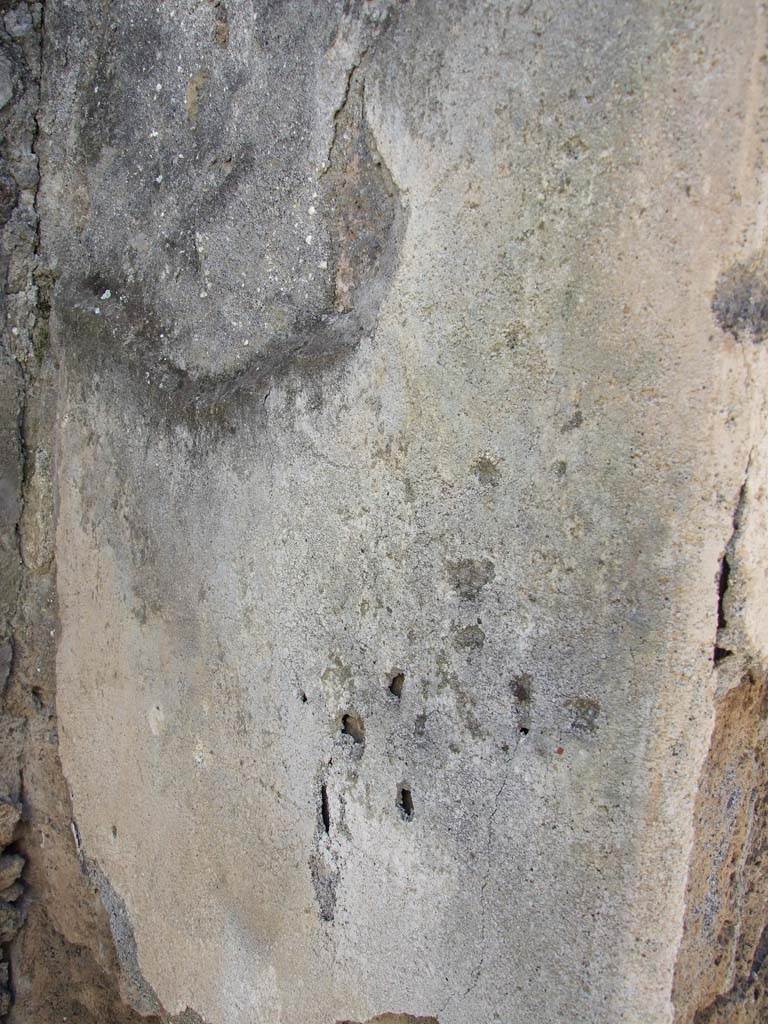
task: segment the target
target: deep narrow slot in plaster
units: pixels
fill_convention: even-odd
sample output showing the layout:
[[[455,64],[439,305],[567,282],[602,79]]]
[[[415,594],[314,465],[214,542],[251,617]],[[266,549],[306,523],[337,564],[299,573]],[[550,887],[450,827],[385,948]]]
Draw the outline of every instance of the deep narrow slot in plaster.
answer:
[[[718,579],[718,596],[717,619],[717,625],[718,629],[726,628],[727,622],[724,610],[724,601],[728,586],[730,574],[730,566],[727,554],[724,554],[721,561]]]
[[[330,812],[328,795],[326,785],[322,783],[320,792],[321,798],[321,816],[324,829],[327,834],[330,832]]]
[[[346,713],[342,719],[342,733],[351,737],[354,743],[359,744],[363,744],[365,740],[365,726],[361,717],[353,713]]]
[[[409,821],[413,816],[413,812],[414,808],[411,789],[405,785],[401,785],[398,790],[397,805],[404,817]]]
[[[405,677],[403,673],[397,672],[392,677],[389,686],[389,692],[399,700],[402,696],[403,689],[404,687]]]

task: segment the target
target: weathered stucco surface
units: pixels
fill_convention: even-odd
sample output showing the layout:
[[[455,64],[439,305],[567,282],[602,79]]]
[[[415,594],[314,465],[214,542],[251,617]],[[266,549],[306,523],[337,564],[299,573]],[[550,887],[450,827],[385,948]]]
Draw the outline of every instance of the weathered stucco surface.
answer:
[[[385,1024],[617,1024],[757,1022],[765,1011],[766,603],[766,180],[764,175],[766,14],[760,0],[403,2],[223,0],[47,0],[32,37],[43,42],[42,88],[36,115],[35,256],[45,288],[29,300],[45,320],[44,346],[10,354],[24,371],[39,456],[11,491],[24,496],[24,577],[57,590],[58,621],[41,620],[35,649],[57,653],[43,665],[37,703],[22,700],[36,663],[11,686],[25,738],[5,788],[25,805],[23,850],[41,897],[14,945],[15,1024],[175,1019],[181,1024]]]

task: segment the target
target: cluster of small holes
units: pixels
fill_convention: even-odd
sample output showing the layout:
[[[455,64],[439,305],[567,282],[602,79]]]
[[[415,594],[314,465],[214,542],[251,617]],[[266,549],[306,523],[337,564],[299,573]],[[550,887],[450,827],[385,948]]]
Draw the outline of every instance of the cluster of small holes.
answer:
[[[340,730],[343,737],[348,737],[355,747],[365,747],[365,725],[361,716],[350,710],[342,716]],[[396,805],[402,818],[408,822],[413,818],[414,808],[411,786],[401,783],[397,788]],[[325,834],[330,834],[331,823],[330,806],[327,787],[324,782],[320,787],[320,817]],[[399,701],[402,697],[405,681],[405,674],[397,670],[390,678],[388,689],[391,695]],[[307,702],[307,694],[300,690],[300,698],[303,704]]]

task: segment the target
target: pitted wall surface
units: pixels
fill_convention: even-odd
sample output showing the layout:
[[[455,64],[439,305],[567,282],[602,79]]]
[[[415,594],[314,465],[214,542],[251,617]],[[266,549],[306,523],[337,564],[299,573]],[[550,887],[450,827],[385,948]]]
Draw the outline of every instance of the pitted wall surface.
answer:
[[[57,715],[59,745],[81,868],[106,908],[118,954],[121,997],[139,1013],[219,1024],[317,1024],[347,1020],[647,1024],[674,1020],[673,979],[687,912],[696,797],[721,683],[715,662],[721,565],[751,454],[761,436],[765,381],[760,292],[764,197],[760,149],[765,31],[761,4],[739,3],[255,2],[85,3],[48,0],[44,92],[40,248],[54,279],[50,332],[60,371],[56,424]],[[762,659],[759,621],[749,657]]]

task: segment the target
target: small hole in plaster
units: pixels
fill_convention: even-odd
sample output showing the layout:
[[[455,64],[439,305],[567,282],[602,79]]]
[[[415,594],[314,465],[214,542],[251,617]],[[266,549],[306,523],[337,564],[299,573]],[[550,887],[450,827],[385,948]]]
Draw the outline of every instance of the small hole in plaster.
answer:
[[[412,819],[414,809],[411,789],[405,785],[401,785],[398,789],[397,801],[397,805],[401,813],[406,820]]]
[[[389,687],[390,693],[398,699],[401,698],[404,686],[405,678],[404,673],[398,672],[392,676]]]
[[[364,723],[361,717],[353,713],[348,713],[343,716],[342,721],[342,733],[351,737],[355,744],[360,744],[364,743],[365,737],[365,728]]]

